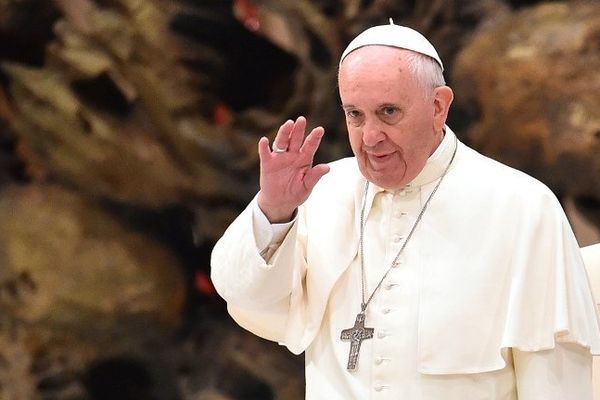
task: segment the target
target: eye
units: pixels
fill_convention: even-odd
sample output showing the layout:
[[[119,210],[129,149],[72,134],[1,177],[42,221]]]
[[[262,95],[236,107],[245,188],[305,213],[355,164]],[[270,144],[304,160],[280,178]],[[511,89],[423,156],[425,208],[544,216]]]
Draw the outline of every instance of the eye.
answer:
[[[347,110],[346,112],[346,116],[350,119],[356,119],[360,117],[361,115],[361,113],[359,111],[355,110]]]
[[[355,126],[359,126],[362,122],[363,118],[363,114],[361,111],[354,109],[347,109],[346,111],[345,109],[345,114],[347,123],[352,125]]]
[[[389,124],[394,124],[398,122],[401,118],[402,114],[401,110],[398,107],[390,105],[380,107],[377,113],[380,119],[385,122]]]
[[[392,116],[396,114],[398,110],[396,107],[386,106],[385,106],[380,111],[383,116]]]

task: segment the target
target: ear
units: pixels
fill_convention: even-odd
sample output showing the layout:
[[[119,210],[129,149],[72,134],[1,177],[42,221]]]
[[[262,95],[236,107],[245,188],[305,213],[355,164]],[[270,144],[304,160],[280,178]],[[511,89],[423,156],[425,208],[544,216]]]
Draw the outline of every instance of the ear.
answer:
[[[453,92],[451,88],[447,86],[440,86],[434,89],[434,126],[436,131],[440,131],[444,126],[448,115],[449,109],[454,97]]]

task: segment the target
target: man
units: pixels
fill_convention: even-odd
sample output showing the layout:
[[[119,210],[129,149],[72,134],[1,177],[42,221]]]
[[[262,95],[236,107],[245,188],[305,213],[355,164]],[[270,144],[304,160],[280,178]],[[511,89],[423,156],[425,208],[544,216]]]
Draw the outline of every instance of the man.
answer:
[[[260,192],[214,247],[212,258],[212,279],[219,293],[227,300],[229,312],[240,325],[258,335],[279,342],[297,354],[306,351],[306,399],[591,399],[591,354],[600,351],[599,323],[578,246],[558,201],[543,184],[526,175],[487,158],[460,143],[445,122],[454,93],[443,81],[443,65],[435,49],[423,36],[411,29],[391,24],[368,29],[352,41],[341,57],[339,73],[339,90],[354,157],[313,167],[313,156],[325,131],[318,126],[304,138],[306,122],[303,117],[282,124],[270,150],[267,138],[259,140]]]

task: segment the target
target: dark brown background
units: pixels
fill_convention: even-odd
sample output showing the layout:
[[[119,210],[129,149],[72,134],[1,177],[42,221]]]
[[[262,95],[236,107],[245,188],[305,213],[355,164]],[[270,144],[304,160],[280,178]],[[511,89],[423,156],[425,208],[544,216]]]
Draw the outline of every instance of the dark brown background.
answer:
[[[596,1],[544,2],[540,1],[266,0],[0,0],[0,337],[0,399],[182,399],[303,399],[303,361],[276,345],[254,337],[233,324],[208,279],[211,246],[258,189],[256,143],[263,134],[272,137],[282,120],[305,114],[311,126],[324,125],[327,134],[317,156],[320,162],[350,155],[336,85],[338,56],[351,38],[366,27],[387,22],[388,18],[421,31],[434,43],[446,65],[446,78],[457,96],[448,121],[461,140],[488,155],[530,173],[550,186],[565,206],[581,245],[600,242],[600,79],[600,4]]]

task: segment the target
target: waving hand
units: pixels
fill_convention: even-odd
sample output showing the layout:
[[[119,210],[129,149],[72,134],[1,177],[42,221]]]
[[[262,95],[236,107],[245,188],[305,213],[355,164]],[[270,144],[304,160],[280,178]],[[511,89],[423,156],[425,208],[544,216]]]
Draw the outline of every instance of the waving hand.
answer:
[[[273,142],[273,151],[269,146],[269,140],[265,137],[261,138],[258,144],[258,149],[260,160],[260,191],[258,195],[258,204],[271,223],[286,222],[290,220],[296,208],[306,200],[319,179],[329,171],[329,166],[323,164],[313,165],[313,160],[325,130],[321,127],[314,128],[305,138],[306,119],[300,115],[295,121],[289,120],[281,125]]]

